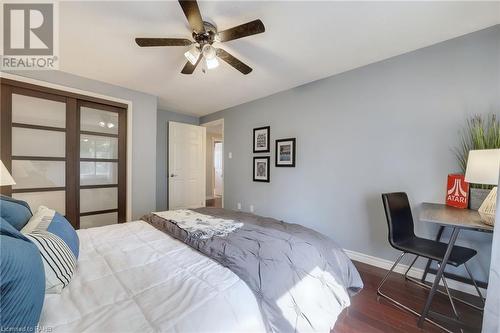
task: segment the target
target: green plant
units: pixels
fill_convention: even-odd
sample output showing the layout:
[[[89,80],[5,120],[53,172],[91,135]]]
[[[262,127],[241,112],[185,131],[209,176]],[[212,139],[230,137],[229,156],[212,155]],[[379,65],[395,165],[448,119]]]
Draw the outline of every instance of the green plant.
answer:
[[[465,174],[468,156],[470,150],[490,149],[495,149],[500,148],[500,121],[496,115],[497,114],[491,114],[487,116],[476,115],[468,119],[465,126],[461,131],[461,143],[459,147],[455,149],[455,153],[462,171]],[[472,187],[479,188],[491,188],[491,186],[475,184],[472,184]]]

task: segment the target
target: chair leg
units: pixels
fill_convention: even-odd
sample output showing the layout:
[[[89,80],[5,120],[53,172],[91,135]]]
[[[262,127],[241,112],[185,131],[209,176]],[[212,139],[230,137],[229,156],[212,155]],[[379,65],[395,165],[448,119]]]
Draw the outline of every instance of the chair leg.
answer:
[[[404,251],[398,258],[382,280],[377,289],[377,294],[381,297],[386,299],[393,303],[395,306],[407,311],[420,318],[422,316],[418,312],[406,306],[392,298],[382,292],[382,288],[389,276],[393,271],[402,259],[406,254]],[[448,333],[454,333],[441,325],[432,320],[428,318],[425,318],[425,322],[426,321],[434,325],[444,331]],[[413,265],[416,260],[415,258],[412,264]],[[407,272],[410,270],[408,268]]]
[[[483,311],[485,302],[479,289],[474,279],[471,277],[471,279],[476,288],[476,290],[480,296],[482,300],[483,306],[483,308],[479,307],[464,300],[456,297],[455,296],[451,296],[454,300],[473,308],[479,311]],[[405,274],[405,278],[409,281],[414,283],[419,286],[424,288],[429,289],[432,287],[424,283]],[[441,294],[447,296],[447,293],[439,289],[435,290]],[[467,266],[465,266],[470,276],[472,276]],[[412,266],[410,266],[406,273],[408,273],[408,272],[411,267]],[[416,261],[417,257],[412,264]]]
[[[380,283],[377,289],[377,292],[380,296],[381,292],[381,289],[383,285],[386,281],[389,276],[393,271],[402,259],[406,254],[406,252],[403,252],[394,263],[390,270],[387,272],[385,276]]]
[[[464,265],[469,276],[472,281],[475,288],[481,300],[483,305],[483,309],[484,309],[485,301],[485,299],[482,294],[471,272],[467,264],[468,263],[464,263]]]
[[[409,266],[404,275],[405,279],[408,280],[409,280],[408,273],[415,263],[419,257],[418,255],[417,255]]]

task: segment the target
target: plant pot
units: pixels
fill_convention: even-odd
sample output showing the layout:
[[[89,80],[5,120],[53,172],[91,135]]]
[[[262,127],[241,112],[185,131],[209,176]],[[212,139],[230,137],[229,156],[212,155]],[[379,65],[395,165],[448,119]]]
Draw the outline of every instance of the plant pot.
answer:
[[[490,192],[492,190],[486,189],[471,188],[470,190],[470,194],[469,207],[471,210],[478,210]]]

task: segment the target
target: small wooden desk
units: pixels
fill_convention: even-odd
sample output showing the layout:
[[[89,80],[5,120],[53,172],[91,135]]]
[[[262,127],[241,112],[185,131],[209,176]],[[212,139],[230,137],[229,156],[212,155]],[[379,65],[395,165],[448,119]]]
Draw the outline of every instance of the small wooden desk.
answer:
[[[459,227],[462,229],[474,229],[480,231],[491,232],[493,231],[493,227],[482,222],[479,214],[477,211],[466,209],[460,209],[447,206],[443,204],[427,203],[423,203],[421,207],[420,216],[420,221],[439,224],[439,225],[453,227]]]
[[[435,241],[441,241],[442,235],[445,227],[452,227],[458,223],[462,226],[463,229],[469,229],[482,232],[493,232],[493,227],[483,223],[477,211],[466,209],[458,209],[441,204],[423,203],[421,208],[420,220],[424,222],[435,223],[440,225]],[[450,273],[445,272],[444,275],[447,278],[469,284],[473,284],[471,280],[465,277]],[[422,276],[421,281],[425,283],[428,273],[436,274],[437,270],[431,267],[432,260],[428,260]],[[480,281],[476,281],[479,287],[486,289],[487,287],[487,282]]]
[[[493,227],[482,222],[478,212],[473,210],[453,208],[443,204],[423,203],[421,207],[420,216],[420,221],[437,224],[443,227],[451,227],[453,229],[442,263],[437,270],[435,278],[425,305],[418,323],[421,327],[429,312],[432,300],[442,277],[452,249],[455,244],[459,233],[461,229],[475,230],[485,232],[493,232]],[[442,233],[442,227],[439,232]]]

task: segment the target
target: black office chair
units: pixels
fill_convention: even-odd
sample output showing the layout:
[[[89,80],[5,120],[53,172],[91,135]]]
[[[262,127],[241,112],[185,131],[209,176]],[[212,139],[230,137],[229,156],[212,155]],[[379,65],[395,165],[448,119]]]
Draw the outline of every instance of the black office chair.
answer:
[[[422,257],[440,262],[442,262],[447,248],[447,244],[436,241],[418,237],[414,234],[414,225],[409,201],[406,193],[402,192],[382,194],[382,198],[389,230],[388,236],[389,242],[392,247],[403,252],[398,258],[379,285],[377,290],[377,294],[382,297],[387,299],[398,306],[420,317],[420,313],[412,309],[388,296],[381,291],[382,287],[389,276],[406,254],[412,254],[416,256],[404,274],[405,279],[415,283],[420,286],[430,289],[428,285],[408,276],[408,273],[419,257]],[[466,263],[478,253],[475,250],[459,246],[454,246],[448,261],[448,263],[456,267],[463,264],[471,279],[484,305],[484,299]],[[454,315],[458,320],[458,313],[454,303],[454,299],[479,310],[483,309],[460,299],[451,296],[446,279],[443,274],[442,279],[446,294],[438,289],[438,292],[448,296],[451,304]],[[448,330],[430,319],[424,318],[429,322],[448,332]]]

